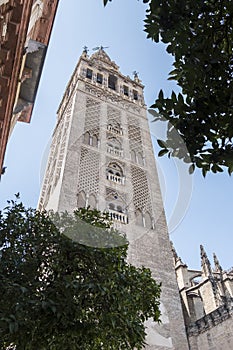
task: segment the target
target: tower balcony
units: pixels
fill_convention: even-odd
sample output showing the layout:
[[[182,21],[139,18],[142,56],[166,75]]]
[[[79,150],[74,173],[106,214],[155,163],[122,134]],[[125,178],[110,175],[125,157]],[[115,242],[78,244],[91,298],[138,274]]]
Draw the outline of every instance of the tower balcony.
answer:
[[[123,150],[117,149],[113,147],[109,146],[107,146],[107,152],[112,155],[118,156],[119,157],[123,157]]]
[[[123,224],[128,224],[128,215],[114,210],[109,210],[109,214],[110,218],[112,221],[116,221]]]
[[[114,182],[118,184],[124,185],[125,181],[125,178],[121,176],[116,175],[112,173],[108,172],[107,175],[107,180]]]

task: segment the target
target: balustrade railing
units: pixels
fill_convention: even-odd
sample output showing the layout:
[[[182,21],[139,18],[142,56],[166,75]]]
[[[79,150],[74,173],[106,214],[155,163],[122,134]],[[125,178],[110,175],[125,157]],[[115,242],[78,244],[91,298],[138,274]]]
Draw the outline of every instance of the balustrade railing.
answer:
[[[123,178],[125,177],[118,176],[114,174],[110,173],[107,173],[107,180],[109,180],[116,183],[120,184],[124,184],[125,179]]]
[[[128,224],[128,218],[127,214],[122,213],[114,210],[109,210],[109,213],[111,220],[119,222],[123,224]]]
[[[107,146],[107,152],[110,154],[115,155],[121,157],[123,156],[123,151],[110,146]]]

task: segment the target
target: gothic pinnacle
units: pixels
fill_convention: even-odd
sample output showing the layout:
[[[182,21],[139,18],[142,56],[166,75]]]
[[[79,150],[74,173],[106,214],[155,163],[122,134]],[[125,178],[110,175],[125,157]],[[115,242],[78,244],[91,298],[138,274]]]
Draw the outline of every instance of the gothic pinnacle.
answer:
[[[212,271],[209,259],[208,258],[203,246],[201,245],[200,244],[201,260],[202,272],[206,277],[212,275]]]
[[[216,272],[222,273],[223,270],[215,253],[213,253],[213,255],[215,267]]]

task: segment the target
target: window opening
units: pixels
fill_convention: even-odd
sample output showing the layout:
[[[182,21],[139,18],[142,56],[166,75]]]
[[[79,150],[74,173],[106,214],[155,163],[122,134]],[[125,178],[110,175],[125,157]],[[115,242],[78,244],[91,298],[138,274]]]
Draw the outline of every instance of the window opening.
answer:
[[[77,203],[78,208],[85,208],[86,204],[86,196],[84,191],[82,191],[78,194],[78,198]]]
[[[128,218],[127,211],[123,202],[121,198],[118,197],[116,193],[112,193],[106,200],[107,200],[108,206],[107,206],[109,213],[110,219],[116,222],[123,224],[128,224]],[[114,200],[114,204],[113,202]]]
[[[132,161],[136,163],[136,154],[134,150],[132,150],[131,153],[131,157]]]
[[[139,226],[144,226],[143,221],[143,216],[141,211],[139,210],[137,210],[136,213],[136,224]]]
[[[96,207],[96,197],[92,194],[91,194],[88,199],[88,204],[91,210],[95,209]]]
[[[92,138],[92,146],[97,147],[98,145],[98,139],[96,135],[93,135]]]
[[[133,98],[134,100],[138,100],[138,92],[135,90],[133,90]]]
[[[138,152],[137,156],[138,160],[138,164],[142,166],[144,165],[143,157],[141,152]]]
[[[103,82],[103,75],[99,73],[97,73],[97,83],[102,84]]]
[[[123,85],[123,89],[124,95],[129,96],[129,88],[127,86]]]
[[[84,135],[84,143],[88,145],[90,145],[90,136],[89,132],[86,132]]]
[[[86,73],[86,78],[91,79],[92,79],[92,77],[93,71],[91,69],[87,68]]]
[[[116,90],[116,88],[117,78],[113,75],[109,75],[108,80],[108,87],[114,90]]]
[[[146,212],[144,217],[145,221],[145,227],[149,229],[152,229],[152,220],[150,214],[147,212]]]
[[[107,172],[106,177],[107,175],[107,180],[109,180],[116,183],[120,184],[124,184],[124,178],[122,169],[116,164],[112,163],[108,165]]]

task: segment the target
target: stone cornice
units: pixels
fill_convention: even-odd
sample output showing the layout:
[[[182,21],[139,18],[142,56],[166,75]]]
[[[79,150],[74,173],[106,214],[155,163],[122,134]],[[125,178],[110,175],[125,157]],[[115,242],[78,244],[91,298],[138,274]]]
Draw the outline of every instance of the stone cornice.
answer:
[[[90,84],[86,83],[85,86],[85,91],[88,92],[96,97],[101,98],[102,100],[111,102],[119,104],[119,106],[130,112],[135,112],[139,114],[140,114],[141,110],[146,108],[144,107],[146,106],[139,106],[135,104],[131,101],[126,101],[120,94],[112,93],[108,90],[106,89],[98,88]]]

